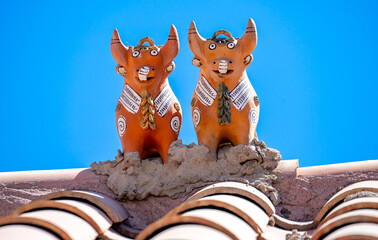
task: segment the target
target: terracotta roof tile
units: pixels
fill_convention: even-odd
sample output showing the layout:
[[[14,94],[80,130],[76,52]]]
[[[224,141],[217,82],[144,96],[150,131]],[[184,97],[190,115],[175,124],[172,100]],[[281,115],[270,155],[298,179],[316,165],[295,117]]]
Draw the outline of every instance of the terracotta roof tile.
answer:
[[[131,238],[135,238],[141,231],[138,229],[134,229],[128,226],[124,223],[123,222],[121,223],[115,223],[113,224],[111,229],[108,230],[110,230],[114,229],[117,232],[123,236],[126,236]]]
[[[298,159],[294,159],[296,160],[281,160],[278,165],[273,171],[274,173],[278,173],[291,176],[295,176],[297,175],[297,171],[299,167],[299,163]]]
[[[209,220],[202,218],[198,217],[186,216],[174,216],[170,217],[164,218],[150,225],[139,234],[136,238],[136,240],[151,239],[178,239],[183,238],[187,239],[239,239],[232,232],[223,226],[219,224]]]
[[[170,235],[174,233],[172,227],[176,227],[178,223],[172,224],[174,218],[176,222],[178,216],[186,217],[188,216],[195,217],[204,221],[211,223],[205,226],[212,227],[217,226],[216,230],[220,230],[225,233],[225,229],[229,231],[238,239],[256,239],[264,230],[267,226],[269,221],[269,216],[261,206],[254,201],[255,199],[265,205],[273,205],[265,195],[261,196],[262,193],[253,187],[242,183],[234,182],[226,182],[212,185],[200,191],[183,204],[174,209],[170,212],[161,220],[142,231],[136,239],[145,239],[153,236],[161,230],[158,229],[164,229],[159,236],[165,236],[164,232],[168,231],[170,236],[174,236],[177,238],[181,235]],[[207,239],[216,239],[214,235]],[[187,238],[191,240],[196,238]],[[222,226],[221,230],[218,226]]]
[[[126,219],[128,215],[125,209],[117,202],[104,195],[97,193],[85,191],[61,191],[43,196],[38,200],[22,206],[17,209],[9,216],[0,219],[0,227],[17,225],[18,227],[27,226],[32,226],[42,231],[36,230],[32,232],[35,234],[45,231],[52,233],[62,239],[80,239],[80,240],[101,238],[108,239],[111,237],[116,237],[119,239],[129,239],[111,230],[112,225],[121,225],[121,222]],[[11,234],[9,228],[6,234]],[[37,237],[33,239],[41,239],[41,237]]]
[[[296,229],[301,231],[306,230],[314,229],[315,228],[317,224],[312,221],[303,221],[305,222],[294,221],[287,219],[278,215],[274,214],[273,217],[274,217],[275,225],[283,229],[289,230],[293,230]]]
[[[36,239],[53,240],[57,240],[61,239],[60,237],[42,228],[37,227],[35,226],[19,224],[12,224],[14,225],[10,225],[0,226],[0,235],[2,239],[13,240],[25,239],[25,236],[28,236],[27,239]]]
[[[105,240],[131,240],[134,238],[131,238],[124,236],[110,228],[103,234],[98,236],[98,239]]]
[[[104,233],[105,231],[109,229],[112,224],[112,222],[102,211],[95,207],[87,203],[73,200],[66,199],[64,200],[54,200],[56,201],[48,200],[41,200],[32,202],[28,204],[22,206],[15,210],[11,215],[16,216],[26,212],[34,211],[44,209],[53,209],[62,210],[73,213],[78,216],[82,218],[86,221],[100,234]]]
[[[72,169],[50,170],[31,171],[9,172],[0,172],[0,182],[4,183],[8,183],[24,181],[62,181],[73,180],[81,177],[80,176],[83,172],[88,171],[89,174],[91,170],[84,168],[80,168],[76,169]]]
[[[236,236],[229,236],[225,233],[214,228],[203,225],[191,224],[183,224],[181,225],[176,225],[171,227],[166,230],[155,235],[151,240],[160,240],[175,239],[179,239],[185,236],[185,239],[209,239],[226,240],[230,240],[237,239]],[[144,239],[143,237],[139,239]]]
[[[275,213],[275,209],[274,206],[267,196],[255,188],[245,183],[235,182],[223,182],[217,183],[204,188],[193,195],[186,201],[191,201],[200,199],[204,197],[221,193],[226,194],[231,194],[237,196],[241,196],[246,198],[252,201],[257,203],[258,205],[262,207],[269,216]]]
[[[332,198],[327,201],[327,202],[319,212],[316,217],[315,216],[314,222],[320,222],[330,210],[336,206],[349,195],[355,193],[362,191],[367,191],[378,192],[378,181],[362,181],[364,182],[359,182],[348,186],[343,189],[335,194]]]
[[[3,218],[0,218],[0,227],[5,227],[13,225],[16,225],[20,227],[25,226],[31,226],[42,229],[46,230],[53,233],[61,239],[68,240],[72,238],[60,227],[48,221],[36,218],[27,217],[13,216],[7,216]],[[12,231],[7,231],[5,232],[9,235],[0,235],[2,238],[9,239],[21,239],[16,237],[20,234],[18,234],[15,236],[12,234],[16,234]],[[42,239],[37,236],[32,240]],[[37,234],[37,232],[34,233]]]
[[[342,227],[336,230],[324,238],[324,240],[352,239],[367,240],[374,240],[378,239],[378,224],[368,223],[355,223],[357,224],[353,224]]]
[[[334,230],[346,225],[354,223],[358,223],[362,222],[367,223],[373,223],[378,224],[378,210],[366,209],[359,209],[361,210],[356,210],[339,215],[327,221],[321,223],[317,228],[311,238],[315,240],[323,238],[326,235],[330,233]],[[376,232],[378,238],[378,231],[377,233]]]
[[[225,195],[214,195],[212,196],[208,196],[198,200],[187,202],[177,207],[171,211],[165,216],[169,218],[173,216],[178,215],[198,209],[202,208],[209,209],[218,209],[218,211],[225,211],[231,213],[245,221],[254,231],[260,233],[267,223],[270,220],[263,210],[256,205],[244,199],[235,196]],[[253,218],[249,215],[254,212],[254,216]]]
[[[257,233],[261,233],[268,223],[269,221],[269,217],[260,206],[245,199],[236,196],[221,194],[216,195],[207,196],[197,201],[205,200],[203,201],[209,200],[213,200],[222,202],[231,205],[240,210],[241,214],[238,216],[246,220]],[[233,211],[234,215],[236,213]]]
[[[39,199],[43,200],[58,199],[66,199],[68,198],[78,200],[82,200],[87,201],[102,210],[110,218],[112,222],[117,223],[122,221],[128,218],[128,214],[125,210],[121,205],[121,204],[114,200],[102,194],[86,191],[62,191],[58,192],[55,192],[41,196]]]
[[[306,167],[298,168],[297,173],[299,175],[315,175],[319,176],[332,175],[344,173],[349,172],[362,172],[367,171],[378,172],[378,160],[369,160],[365,161],[355,162],[343,163],[333,164],[317,166]]]
[[[313,221],[305,222],[299,222],[291,221],[273,214],[273,222],[270,221],[267,214],[263,212],[259,213],[263,208],[260,204],[246,197],[242,194],[236,195],[231,194],[240,193],[240,189],[253,188],[253,187],[240,183],[221,183],[209,186],[192,197],[188,201],[177,207],[167,214],[164,218],[159,221],[154,223],[141,232],[137,239],[146,239],[152,236],[164,237],[168,236],[176,238],[183,237],[188,235],[180,235],[180,230],[187,222],[180,222],[177,216],[192,216],[211,222],[216,226],[220,225],[231,232],[239,239],[297,239],[299,235],[303,239],[309,239],[309,234],[313,234],[312,239],[319,239],[331,234],[337,229],[346,225],[362,222],[366,222],[378,224],[378,205],[375,197],[367,197],[354,199],[344,203],[339,204],[345,197],[352,193],[367,190],[375,190],[378,185],[378,181],[365,181],[348,186],[334,195],[321,211],[323,216],[333,209],[318,227],[318,222]],[[237,231],[250,232],[251,227],[257,235],[247,234],[249,238]],[[308,230],[315,229],[315,231],[300,232],[296,231],[290,231],[297,229]],[[198,226],[194,225],[189,228],[195,231]],[[237,221],[233,220],[236,216],[240,218]],[[376,234],[371,236],[378,237],[378,231]],[[212,224],[207,224],[208,227],[212,227]],[[244,221],[241,225],[240,219]],[[188,237],[187,239],[196,239]],[[256,197],[257,193],[252,196]],[[233,221],[235,225],[231,224]],[[268,226],[272,224],[275,226]]]
[[[74,214],[64,211],[52,209],[45,209],[41,210],[23,213],[19,217],[27,217],[31,218],[44,220],[49,222],[59,227],[69,235],[71,239],[75,240],[86,239],[94,239],[98,235],[94,228],[87,222],[83,219]]]
[[[205,208],[201,208],[199,209],[193,209],[189,211],[185,212],[180,215],[184,216],[188,216],[199,217],[219,224],[225,226],[229,230],[239,239],[248,239],[256,237],[258,235],[253,229],[250,225],[241,218],[233,213],[231,213],[221,210],[217,209]]]
[[[324,221],[328,221],[328,220],[337,216],[341,214],[355,210],[362,209],[374,209],[378,210],[378,198],[376,197],[362,197],[364,198],[359,198],[344,202],[337,206],[337,207],[333,208],[323,220]]]
[[[46,236],[46,239],[110,239],[129,239],[134,236],[138,239],[175,239],[183,237],[187,239],[294,239],[300,237],[304,239],[309,239],[307,234],[312,235],[312,239],[331,239],[353,237],[371,239],[378,239],[378,231],[361,231],[361,229],[376,229],[378,225],[378,198],[371,194],[361,194],[365,191],[378,192],[378,181],[365,181],[350,185],[333,195],[323,206],[313,221],[301,222],[288,220],[275,214],[275,208],[269,198],[255,188],[248,184],[240,182],[229,182],[213,184],[197,192],[185,202],[172,210],[161,219],[148,226],[137,236],[138,232],[125,225],[125,221],[130,222],[129,214],[121,204],[103,194],[87,191],[64,191],[48,194],[15,210],[11,215],[0,219],[0,238],[15,233],[16,239],[22,228],[31,236]],[[292,176],[295,168],[299,174],[312,174],[316,167],[302,171],[298,170],[295,160],[282,165],[276,172]],[[79,177],[81,171],[76,171],[77,176],[72,172],[66,180],[72,178],[86,178],[87,172]],[[335,172],[335,168],[332,167],[326,171],[320,172],[318,176],[325,173]],[[353,200],[343,201],[350,198],[353,193]],[[26,175],[15,177],[24,179]],[[0,174],[0,179],[5,176]]]

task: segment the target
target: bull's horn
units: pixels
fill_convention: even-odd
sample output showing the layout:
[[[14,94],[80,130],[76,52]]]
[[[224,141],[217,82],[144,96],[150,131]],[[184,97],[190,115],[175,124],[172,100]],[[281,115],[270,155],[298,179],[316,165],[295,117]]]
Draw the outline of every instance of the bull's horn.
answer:
[[[163,53],[164,59],[164,65],[166,65],[172,62],[177,55],[179,51],[179,40],[178,36],[177,31],[174,25],[171,25],[169,36],[167,41],[160,51]]]
[[[128,66],[127,65],[127,55],[129,48],[124,45],[121,40],[118,32],[117,29],[115,29],[112,36],[111,43],[111,52],[113,56],[113,57],[118,63],[124,67]]]
[[[246,31],[243,36],[239,39],[237,44],[241,46],[242,50],[242,52],[246,55],[252,53],[256,46],[257,42],[257,32],[255,23],[253,19],[251,18],[249,18],[247,26]]]
[[[192,52],[195,56],[195,58],[203,59],[203,47],[206,41],[198,32],[194,21],[192,21],[190,25],[189,32],[188,31],[189,46]]]

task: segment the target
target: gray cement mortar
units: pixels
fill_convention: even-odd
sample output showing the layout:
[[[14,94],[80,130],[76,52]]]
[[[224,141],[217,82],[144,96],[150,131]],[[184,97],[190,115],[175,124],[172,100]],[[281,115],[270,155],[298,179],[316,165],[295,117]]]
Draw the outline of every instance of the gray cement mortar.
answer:
[[[319,211],[332,196],[345,187],[353,183],[369,180],[378,180],[377,171],[364,171],[348,172],[330,175],[310,176],[298,176],[277,171],[273,174],[270,169],[274,169],[278,161],[266,161],[272,156],[262,142],[256,142],[250,146],[223,146],[219,151],[217,165],[220,159],[226,160],[232,156],[244,165],[239,163],[240,167],[248,166],[251,171],[243,170],[247,175],[241,177],[233,173],[238,170],[227,169],[229,176],[224,175],[224,166],[215,169],[222,173],[213,173],[218,176],[222,176],[220,180],[239,181],[244,182],[248,181],[265,194],[274,196],[278,190],[280,194],[279,198],[270,197],[271,200],[277,199],[276,206],[276,213],[288,219],[298,221],[312,221]],[[193,181],[193,191],[189,192],[191,188],[185,189],[185,193],[178,193],[175,198],[167,196],[156,196],[152,194],[142,200],[136,200],[136,194],[132,200],[116,195],[109,187],[109,174],[115,172],[114,168],[121,168],[130,163],[119,154],[115,161],[107,161],[103,163],[93,164],[92,169],[84,169],[73,179],[61,180],[57,178],[53,180],[40,179],[31,181],[26,179],[14,181],[0,182],[0,217],[9,214],[18,207],[28,203],[47,193],[66,190],[84,190],[97,192],[105,195],[120,202],[130,215],[125,223],[132,228],[140,230],[159,219],[172,209],[181,204],[202,187],[195,188],[195,184],[204,187],[214,183],[210,181],[202,184]],[[172,149],[178,149],[179,151],[174,150],[174,156],[185,155],[190,155],[198,150],[208,153],[206,148],[192,144],[185,146],[179,140]],[[159,158],[140,161],[137,156],[140,165],[151,162],[158,166],[163,167]],[[215,160],[207,159],[209,165],[200,166],[213,166]],[[97,165],[106,165],[107,167],[96,168]],[[193,161],[187,157],[184,161]],[[102,174],[94,174],[93,170]],[[145,174],[149,174],[145,168]],[[190,164],[186,166],[196,166]],[[122,174],[127,176],[127,172]],[[236,166],[236,163],[231,163]]]
[[[105,195],[120,202],[129,214],[129,218],[125,222],[126,225],[132,228],[140,230],[161,218],[171,210],[181,204],[202,188],[196,189],[189,193],[182,194],[179,198],[149,196],[143,200],[132,200],[122,199],[116,195],[107,187],[108,176],[104,175],[97,175],[89,169],[83,169],[74,179],[66,180],[45,180],[31,181],[27,179],[16,181],[0,182],[0,217],[4,217],[17,208],[39,198],[40,196],[53,192],[67,190],[83,190],[97,192]],[[378,180],[377,172],[371,171],[364,172],[347,172],[339,174],[326,176],[299,176],[287,175],[281,172],[274,172],[277,176],[276,180],[271,180],[275,189],[280,193],[280,201],[276,207],[276,214],[291,220],[300,221],[309,221],[313,220],[318,212],[331,197],[346,186],[357,182],[369,180]],[[254,181],[254,186],[262,191],[266,190],[268,194],[268,183]]]
[[[272,184],[280,192],[280,202],[276,207],[276,214],[277,214],[287,219],[295,221],[312,221],[320,210],[328,200],[338,192],[347,186],[357,182],[372,180],[378,180],[378,175],[376,171],[368,171],[361,172],[347,172],[333,175],[307,176],[298,176],[294,177],[286,176],[278,176],[277,180]],[[358,193],[356,197],[360,197],[361,193]],[[352,194],[349,198],[356,198]]]
[[[162,164],[160,157],[141,160],[137,152],[127,153],[123,158],[123,154],[119,151],[114,161],[108,161],[91,164],[91,169],[97,174],[108,176],[107,185],[118,197],[128,200],[143,200],[150,196],[163,197],[178,198],[191,192],[196,189],[213,183],[225,181],[237,181],[248,182],[267,195],[276,206],[280,202],[277,190],[273,188],[272,184],[277,178],[272,172],[277,166],[281,158],[279,151],[271,148],[266,147],[265,143],[261,141],[253,140],[250,145],[240,145],[236,146],[226,145],[218,149],[218,155],[217,160],[209,158],[209,149],[202,145],[197,145],[193,143],[189,145],[184,145],[180,139],[171,144],[169,151],[169,156],[165,164]],[[128,166],[127,170],[124,170],[124,166]]]

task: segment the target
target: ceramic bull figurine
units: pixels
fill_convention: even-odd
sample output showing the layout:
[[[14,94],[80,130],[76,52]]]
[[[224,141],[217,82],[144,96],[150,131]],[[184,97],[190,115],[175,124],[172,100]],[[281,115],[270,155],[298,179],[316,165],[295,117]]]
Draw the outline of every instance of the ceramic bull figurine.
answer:
[[[111,51],[114,58],[118,64],[116,68],[117,73],[124,77],[124,87],[118,102],[116,109],[116,123],[124,154],[130,152],[139,152],[141,159],[153,156],[160,155],[164,164],[167,158],[169,146],[173,141],[177,140],[181,126],[182,116],[181,107],[169,84],[167,76],[176,68],[173,62],[179,51],[179,42],[176,28],[172,24],[168,39],[164,46],[159,46],[155,45],[153,40],[148,37],[142,38],[139,42],[137,46],[125,46],[122,42],[116,29],[114,30],[111,42]]]
[[[245,144],[249,144],[254,137],[257,138],[256,130],[259,114],[259,100],[248,78],[246,71],[246,67],[250,65],[253,59],[252,53],[257,43],[257,35],[255,23],[249,18],[245,34],[240,38],[234,38],[228,31],[222,30],[215,32],[212,38],[208,39],[201,37],[197,30],[194,22],[191,23],[188,36],[189,40],[189,46],[194,55],[192,62],[194,66],[200,67],[200,76],[191,101],[191,107],[193,122],[196,131],[199,144],[203,144],[208,147],[211,157],[217,159],[217,149],[220,144],[226,143],[230,143],[234,145]]]

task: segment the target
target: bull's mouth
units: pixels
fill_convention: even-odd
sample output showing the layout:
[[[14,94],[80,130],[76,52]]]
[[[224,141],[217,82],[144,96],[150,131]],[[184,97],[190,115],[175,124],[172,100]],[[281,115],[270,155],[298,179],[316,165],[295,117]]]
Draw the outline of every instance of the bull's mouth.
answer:
[[[140,82],[144,83],[149,81],[155,78],[156,77],[147,77],[147,79],[146,80],[142,80],[138,77],[135,78]]]
[[[233,70],[227,70],[227,72],[225,73],[221,73],[217,70],[214,70],[212,71],[219,75],[227,75],[233,72]]]

